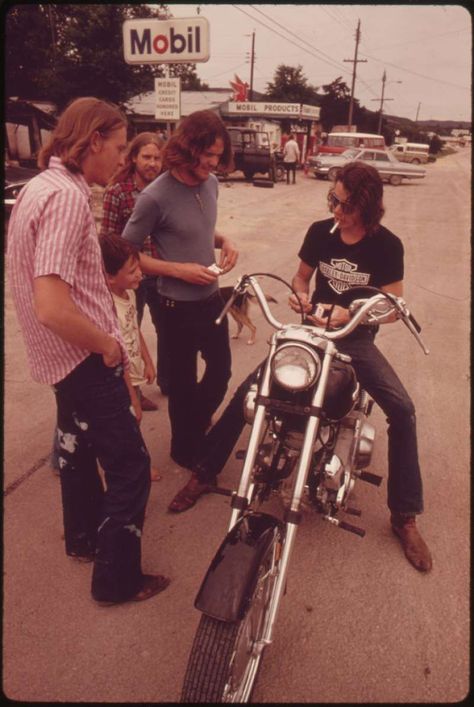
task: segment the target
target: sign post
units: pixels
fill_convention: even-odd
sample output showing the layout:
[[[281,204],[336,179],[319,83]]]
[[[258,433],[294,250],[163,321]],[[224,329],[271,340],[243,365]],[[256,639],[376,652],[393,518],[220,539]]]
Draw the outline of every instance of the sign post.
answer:
[[[195,63],[208,61],[210,56],[209,47],[209,24],[207,19],[203,17],[177,18],[166,20],[150,18],[125,20],[122,28],[123,36],[124,58],[126,63],[134,65],[139,64],[166,64],[165,78],[155,79],[156,104],[155,117],[167,122],[167,131],[169,136],[169,121],[178,121],[181,116],[180,79],[169,77],[169,65],[176,63]]]

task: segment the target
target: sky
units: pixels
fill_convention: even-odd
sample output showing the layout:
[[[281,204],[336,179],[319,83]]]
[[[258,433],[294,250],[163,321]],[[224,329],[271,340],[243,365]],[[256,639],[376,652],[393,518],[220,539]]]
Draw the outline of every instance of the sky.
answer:
[[[351,88],[355,53],[357,24],[360,19],[360,41],[357,64],[354,97],[368,110],[379,110],[383,91],[384,95],[383,112],[408,119],[471,121],[471,73],[472,31],[470,13],[460,5],[377,5],[263,4],[257,5],[166,3],[174,17],[206,17],[210,25],[210,60],[196,64],[198,77],[212,88],[228,88],[235,74],[250,84],[250,60],[253,31],[255,35],[254,89],[263,93],[274,78],[277,67],[282,64],[294,67],[300,66],[310,85],[320,87],[340,77]],[[386,72],[385,85],[381,80]]]

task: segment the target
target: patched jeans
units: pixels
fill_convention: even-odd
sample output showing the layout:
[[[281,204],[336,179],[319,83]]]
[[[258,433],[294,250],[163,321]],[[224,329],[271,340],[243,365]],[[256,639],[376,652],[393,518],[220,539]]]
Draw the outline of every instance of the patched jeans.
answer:
[[[57,404],[57,429],[66,554],[74,556],[94,556],[92,595],[97,601],[125,601],[142,589],[143,575],[141,569],[141,537],[146,506],[150,489],[150,458],[135,417],[130,410],[130,400],[121,365],[114,368],[106,367],[100,354],[92,354],[64,379],[53,386]],[[105,475],[105,490],[99,475],[96,459],[98,459]]]

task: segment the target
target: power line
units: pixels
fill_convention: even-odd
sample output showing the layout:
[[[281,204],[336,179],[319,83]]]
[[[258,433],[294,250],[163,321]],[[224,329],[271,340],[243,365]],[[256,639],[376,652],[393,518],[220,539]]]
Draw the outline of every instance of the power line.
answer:
[[[259,19],[251,15],[247,12],[241,8],[234,4],[233,7],[249,17],[254,21],[259,23],[267,29],[291,44],[292,44],[301,51],[303,51],[309,54],[315,58],[325,62],[325,63],[329,64],[330,63],[313,52],[297,44],[293,41],[276,30],[274,28],[270,27]],[[336,63],[331,60],[331,64],[333,68],[341,69]]]
[[[340,69],[341,67],[330,57],[326,54],[317,49],[311,44],[301,37],[292,31],[288,29],[259,9],[253,5],[249,5],[253,9],[275,24],[289,34],[297,38],[301,42],[302,42],[311,48],[312,52],[315,52],[322,57],[330,61],[335,68]],[[274,31],[270,27],[269,30]],[[345,70],[343,66],[343,70]]]

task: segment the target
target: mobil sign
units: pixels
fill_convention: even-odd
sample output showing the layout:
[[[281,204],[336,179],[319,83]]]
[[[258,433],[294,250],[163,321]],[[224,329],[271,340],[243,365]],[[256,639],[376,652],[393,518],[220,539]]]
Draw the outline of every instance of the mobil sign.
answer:
[[[166,20],[148,19],[134,19],[126,20],[123,24],[124,57],[126,62],[130,64],[163,63],[190,63],[209,61],[209,27],[207,19],[202,17],[194,18],[177,18]]]

